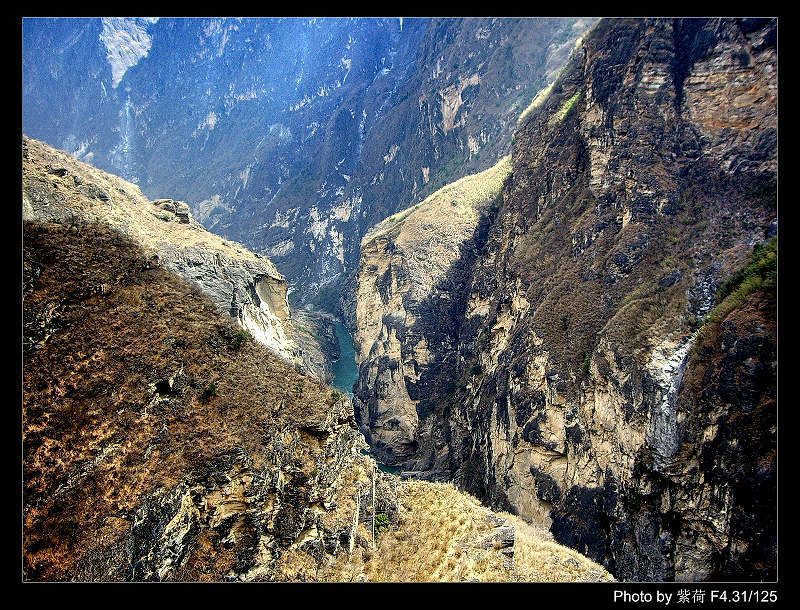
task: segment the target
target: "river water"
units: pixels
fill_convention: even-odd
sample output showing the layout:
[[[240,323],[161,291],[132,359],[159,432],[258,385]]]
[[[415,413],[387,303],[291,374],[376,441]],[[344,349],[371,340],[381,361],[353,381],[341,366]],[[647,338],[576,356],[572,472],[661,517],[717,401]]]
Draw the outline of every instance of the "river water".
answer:
[[[332,363],[334,379],[333,384],[336,389],[346,393],[352,398],[353,396],[353,387],[358,377],[358,369],[355,362],[353,340],[347,329],[341,322],[337,321],[335,324],[335,331],[340,349],[340,357],[337,361]]]
[[[354,351],[354,345],[352,337],[347,329],[342,323],[337,321],[335,324],[335,332],[339,343],[340,353],[340,359],[332,363],[332,368],[334,377],[333,386],[340,391],[345,392],[352,398],[353,396],[353,387],[358,378],[358,369],[355,362]],[[377,462],[378,468],[383,471],[389,473],[396,473],[401,467],[389,466]],[[369,456],[369,451],[364,453]]]

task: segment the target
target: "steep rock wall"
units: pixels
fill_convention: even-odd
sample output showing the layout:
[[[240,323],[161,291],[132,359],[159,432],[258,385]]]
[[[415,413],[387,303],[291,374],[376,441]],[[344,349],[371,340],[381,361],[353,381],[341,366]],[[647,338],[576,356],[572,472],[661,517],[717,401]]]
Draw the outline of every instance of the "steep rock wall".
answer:
[[[503,182],[510,170],[510,158],[505,158],[494,167],[479,174],[466,177],[438,191],[420,204],[390,217],[370,230],[362,243],[362,259],[356,276],[354,293],[356,361],[359,365],[359,377],[354,396],[356,416],[369,443],[383,462],[393,464],[414,457],[419,447],[420,412],[431,410],[427,400],[443,371],[454,369],[457,343],[457,327],[465,305],[464,296],[471,266],[485,237],[490,216],[496,211],[497,199]]]
[[[549,526],[558,540],[605,564],[617,578],[647,580],[772,577],[775,569],[774,497],[774,308],[742,306],[764,324],[741,324],[748,314],[737,311],[716,345],[701,332],[719,286],[745,263],[752,246],[775,234],[777,63],[774,20],[609,20],[602,20],[586,37],[548,96],[514,134],[513,169],[484,248],[469,271],[464,314],[454,322],[446,315],[427,323],[452,325],[456,368],[443,368],[426,399],[426,426],[417,425],[416,451],[402,456],[419,477],[451,477],[481,499]],[[411,299],[408,282],[386,281],[382,301],[389,304]],[[761,430],[747,450],[731,449],[731,428]],[[732,376],[742,388],[756,388],[734,399],[725,388]],[[380,248],[387,262],[395,248],[390,238]],[[362,268],[378,250],[371,244],[362,257]],[[404,387],[396,376],[384,393]],[[702,390],[696,381],[702,370],[709,380]],[[759,468],[745,466],[751,453]],[[399,353],[411,348],[400,339]],[[757,501],[748,490],[764,493]]]

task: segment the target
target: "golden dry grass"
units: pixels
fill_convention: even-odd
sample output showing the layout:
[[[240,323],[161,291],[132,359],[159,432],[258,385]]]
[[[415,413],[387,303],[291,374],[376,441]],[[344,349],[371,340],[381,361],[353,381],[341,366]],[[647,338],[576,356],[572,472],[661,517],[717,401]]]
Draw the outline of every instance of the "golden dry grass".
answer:
[[[461,217],[474,221],[478,214],[476,206],[492,201],[499,193],[504,181],[512,171],[511,158],[509,154],[492,167],[482,172],[466,176],[438,190],[421,202],[389,217],[372,227],[362,240],[362,245],[392,230],[401,222],[413,217],[435,224],[456,221]]]
[[[379,582],[540,581],[560,582],[614,580],[603,568],[574,551],[547,539],[548,534],[512,515],[493,512],[453,485],[420,481],[406,481],[398,486],[399,518],[378,539],[376,549],[369,551],[358,550],[349,560],[343,556],[321,576],[324,580],[347,581],[367,580]],[[487,550],[481,543],[494,532],[496,523],[491,519],[492,515],[503,518],[516,529],[514,562],[490,545]]]
[[[107,515],[129,515],[154,488],[172,488],[189,473],[200,472],[221,455],[244,449],[256,469],[270,464],[269,445],[280,431],[292,430],[321,421],[330,414],[330,388],[304,376],[250,340],[234,348],[235,326],[217,313],[213,303],[195,288],[152,263],[138,244],[101,224],[71,226],[29,223],[24,227],[24,346],[23,381],[24,544],[27,578],[59,580],[72,577],[82,554],[94,551]],[[299,442],[296,466],[310,473],[319,441]],[[182,389],[161,396],[156,384],[171,378],[184,380]],[[217,396],[204,401],[203,391],[214,383]]]

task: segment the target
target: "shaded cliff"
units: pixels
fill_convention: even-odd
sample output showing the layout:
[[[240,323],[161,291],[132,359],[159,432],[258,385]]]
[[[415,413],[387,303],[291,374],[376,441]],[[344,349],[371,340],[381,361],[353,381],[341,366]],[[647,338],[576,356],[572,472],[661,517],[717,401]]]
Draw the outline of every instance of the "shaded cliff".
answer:
[[[430,282],[397,262],[404,249],[395,243],[403,228],[364,245],[356,290],[375,285],[374,312],[354,304],[356,330],[364,335],[381,319],[386,332],[361,347],[361,371],[387,370],[374,392],[401,400],[386,401],[372,432],[396,418],[405,438],[397,460],[416,477],[452,480],[481,499],[548,527],[559,541],[604,564],[617,578],[640,580],[768,579],[775,577],[775,286],[766,281],[733,308],[711,310],[726,295],[718,290],[747,265],[754,246],[765,242],[776,233],[777,85],[776,21],[770,20],[694,19],[607,19],[592,28],[551,90],[528,111],[514,135],[512,171],[497,202],[499,209],[485,213],[487,227],[453,240],[446,270]],[[393,356],[380,358],[386,336],[396,337]],[[424,328],[407,311],[428,311]],[[447,242],[447,223],[430,229]],[[417,257],[440,256],[418,243]],[[424,392],[407,391],[424,378]],[[392,270],[371,277],[369,268]]]
[[[466,177],[441,189],[419,204],[392,216],[372,228],[362,241],[361,263],[355,276],[352,298],[355,317],[355,342],[359,376],[354,395],[356,418],[375,453],[384,463],[393,464],[414,456],[419,448],[418,438],[425,435],[417,430],[431,408],[429,401],[439,379],[449,377],[456,367],[453,356],[457,347],[459,322],[464,312],[470,267],[475,261],[490,220],[497,210],[497,202],[503,182],[511,170],[509,157],[483,173]]]

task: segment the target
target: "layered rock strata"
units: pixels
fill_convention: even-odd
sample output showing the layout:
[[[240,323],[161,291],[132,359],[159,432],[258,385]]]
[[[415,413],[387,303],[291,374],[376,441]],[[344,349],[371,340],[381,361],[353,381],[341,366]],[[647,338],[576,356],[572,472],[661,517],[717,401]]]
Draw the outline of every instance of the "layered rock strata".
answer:
[[[454,239],[445,272],[428,277],[404,262],[403,226],[365,243],[355,292],[375,293],[371,301],[352,305],[359,347],[362,396],[361,428],[369,426],[374,450],[423,478],[450,478],[491,505],[505,508],[550,528],[557,540],[604,564],[617,578],[640,580],[769,579],[775,577],[775,374],[776,352],[774,287],[757,290],[719,320],[708,312],[719,302],[718,289],[746,263],[754,245],[765,243],[776,232],[777,86],[776,21],[766,19],[602,20],[586,37],[548,95],[525,118],[515,134],[512,170],[485,231]],[[422,260],[441,260],[440,250],[417,243],[413,255]],[[448,226],[442,222],[430,229],[446,241]],[[406,312],[426,311],[425,325]],[[473,248],[472,260],[459,265],[465,249]]]

